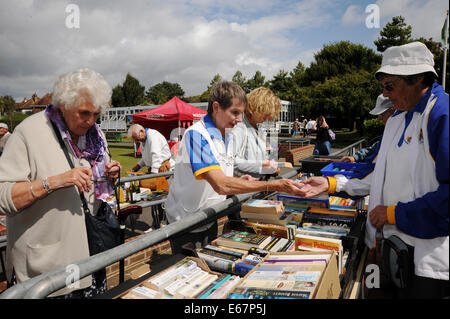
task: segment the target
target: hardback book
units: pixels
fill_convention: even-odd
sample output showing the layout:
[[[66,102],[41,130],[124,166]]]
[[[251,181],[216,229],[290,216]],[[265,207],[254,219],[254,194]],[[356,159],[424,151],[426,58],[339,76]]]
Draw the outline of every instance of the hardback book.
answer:
[[[349,233],[343,230],[341,231],[329,230],[324,230],[316,228],[300,227],[298,227],[296,232],[297,234],[301,234],[315,236],[330,238],[341,239],[346,236]]]
[[[233,250],[221,248],[217,246],[211,245],[206,245],[204,248],[204,249],[213,251],[221,253],[235,257],[239,259],[243,257],[246,254]]]
[[[241,205],[241,211],[245,213],[267,214],[274,215],[280,217],[284,212],[284,206],[281,201],[257,199],[253,199]]]
[[[212,244],[222,246],[241,249],[247,250],[252,247],[261,248],[265,247],[272,239],[270,236],[259,235],[246,232],[234,231],[230,231],[232,232],[225,233],[221,235],[216,239],[212,241]]]
[[[343,250],[342,241],[339,239],[329,238],[325,237],[313,236],[301,234],[297,234],[295,240],[296,250],[316,251],[320,251],[327,250],[335,251],[337,256],[338,260],[339,273],[342,273],[342,260]]]
[[[328,225],[346,227],[350,227],[353,225],[355,218],[350,216],[328,215],[312,213],[307,212],[303,214],[302,223],[311,223],[321,225]]]
[[[250,213],[246,213],[241,211],[241,218],[252,222],[258,222],[277,225],[284,226],[288,225],[291,222],[292,218],[291,214],[285,213],[283,214],[279,217],[275,215],[266,214]]]
[[[233,262],[241,258],[239,258],[239,257],[221,252],[205,248],[201,248],[197,250],[197,254],[199,254],[208,255],[212,257],[216,257]]]
[[[228,272],[232,272],[234,267],[234,261],[229,259],[226,259],[208,254],[205,254],[201,252],[197,252],[199,258],[203,259],[208,265],[211,269],[223,271]]]
[[[328,194],[321,194],[317,196],[306,198],[294,196],[287,194],[281,193],[277,195],[277,200],[283,202],[285,207],[296,208],[302,211],[308,208],[313,207],[329,208],[329,198]]]
[[[284,238],[288,238],[289,234],[289,228],[286,226],[260,222],[256,221],[244,220],[243,221],[244,226],[251,228],[255,231],[255,233],[267,236],[279,237]]]
[[[313,208],[309,208],[307,212],[312,213],[328,215],[339,216],[347,216],[351,217],[356,218],[357,214],[356,210],[349,210],[335,209],[331,209],[323,208],[311,207]]]

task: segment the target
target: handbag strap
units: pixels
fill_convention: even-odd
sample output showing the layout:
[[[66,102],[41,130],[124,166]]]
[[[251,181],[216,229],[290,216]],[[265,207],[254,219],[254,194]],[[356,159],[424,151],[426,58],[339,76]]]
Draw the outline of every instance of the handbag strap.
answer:
[[[69,164],[72,169],[74,168],[74,165],[71,159],[67,149],[66,145],[63,140],[60,132],[58,128],[54,122],[50,120],[50,124],[51,123],[57,137],[60,145],[63,150],[67,160]],[[82,202],[83,208],[85,214],[90,212],[88,205],[83,192],[82,191],[79,193]]]

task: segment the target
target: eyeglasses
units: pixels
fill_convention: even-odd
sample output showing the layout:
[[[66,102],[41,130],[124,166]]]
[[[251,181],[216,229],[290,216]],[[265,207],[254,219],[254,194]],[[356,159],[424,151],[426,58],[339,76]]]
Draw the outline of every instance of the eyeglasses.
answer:
[[[389,92],[393,91],[397,82],[401,79],[400,78],[396,78],[394,81],[388,82],[384,84],[380,84],[382,85],[382,90],[385,90]]]

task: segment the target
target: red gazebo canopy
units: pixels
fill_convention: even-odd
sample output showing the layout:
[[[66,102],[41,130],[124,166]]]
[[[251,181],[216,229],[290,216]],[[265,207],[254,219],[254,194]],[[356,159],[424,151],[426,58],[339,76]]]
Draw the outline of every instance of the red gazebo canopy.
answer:
[[[181,100],[175,96],[172,99],[158,107],[153,109],[144,111],[133,115],[133,123],[141,124],[144,128],[151,128],[157,130],[168,139],[170,138],[170,133],[174,128],[181,127],[189,127],[193,122],[202,118],[207,112],[204,110],[191,105]]]

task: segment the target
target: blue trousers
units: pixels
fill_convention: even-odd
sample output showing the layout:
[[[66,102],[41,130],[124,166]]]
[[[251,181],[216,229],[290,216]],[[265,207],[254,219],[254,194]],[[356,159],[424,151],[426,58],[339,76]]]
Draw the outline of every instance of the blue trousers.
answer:
[[[329,155],[331,152],[331,145],[329,141],[323,141],[321,142],[316,142],[315,147],[313,151],[313,155]]]

